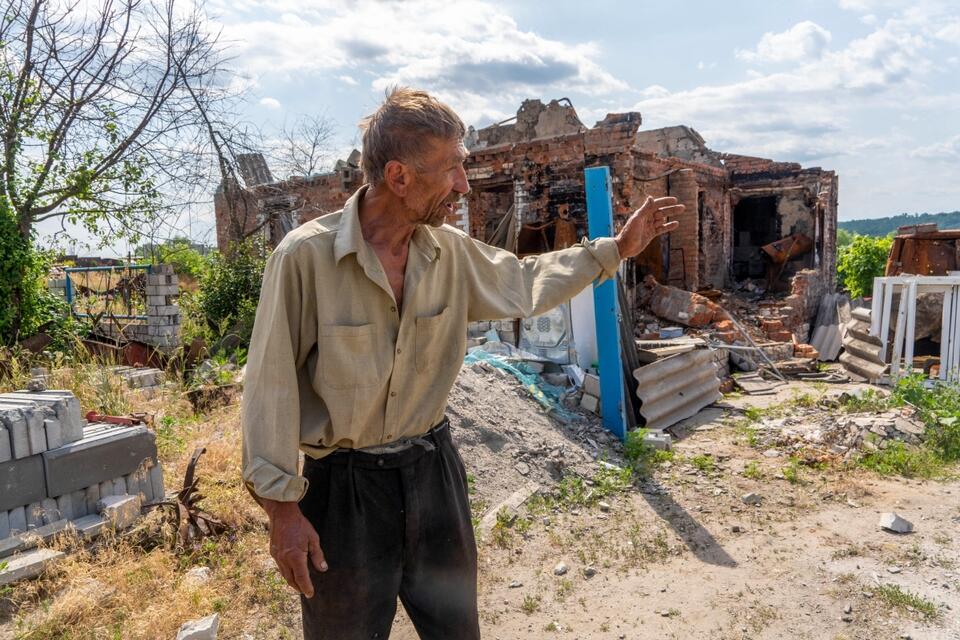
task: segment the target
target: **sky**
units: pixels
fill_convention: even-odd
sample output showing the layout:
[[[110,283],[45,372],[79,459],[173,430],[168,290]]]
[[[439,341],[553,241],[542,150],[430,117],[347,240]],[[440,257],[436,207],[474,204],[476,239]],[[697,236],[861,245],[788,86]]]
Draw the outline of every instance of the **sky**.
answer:
[[[466,122],[479,128],[514,115],[522,99],[570,97],[582,121],[589,127],[609,112],[640,111],[644,130],[682,124],[695,128],[713,150],[753,155],[835,170],[840,175],[839,216],[841,220],[960,209],[960,0],[852,0],[617,2],[612,0],[535,2],[467,0],[459,1],[209,0],[205,6],[213,29],[218,29],[246,94],[242,116],[267,136],[305,114],[326,116],[335,128],[335,156],[345,157],[358,142],[357,121],[376,108],[386,89],[396,83],[426,89],[452,105]],[[212,242],[212,207],[194,214],[190,227],[196,237]]]

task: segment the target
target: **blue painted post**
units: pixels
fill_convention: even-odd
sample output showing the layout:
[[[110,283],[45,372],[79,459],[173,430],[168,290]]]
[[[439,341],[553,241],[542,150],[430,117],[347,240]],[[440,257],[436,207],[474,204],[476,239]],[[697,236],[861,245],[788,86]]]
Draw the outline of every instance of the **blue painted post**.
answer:
[[[605,427],[624,441],[626,437],[626,421],[619,313],[616,280],[608,280],[601,284],[594,284],[594,299],[600,379],[602,419]],[[612,197],[609,168],[605,166],[585,169],[585,182],[588,224],[589,238],[608,237],[614,235],[613,222]]]

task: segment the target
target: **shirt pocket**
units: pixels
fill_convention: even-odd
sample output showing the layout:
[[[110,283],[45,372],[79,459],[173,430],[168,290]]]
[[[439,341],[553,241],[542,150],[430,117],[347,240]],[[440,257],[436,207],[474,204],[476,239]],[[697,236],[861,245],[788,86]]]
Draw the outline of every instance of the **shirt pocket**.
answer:
[[[445,307],[439,314],[416,318],[416,347],[415,362],[416,370],[420,373],[427,373],[436,368],[449,363],[457,349],[456,341],[451,340],[451,328],[452,314],[449,307]]]
[[[374,323],[356,326],[344,325],[325,325],[320,327],[320,344],[319,357],[321,361],[321,375],[323,384],[333,389],[354,389],[375,386],[380,382],[380,370],[376,352],[377,337]]]

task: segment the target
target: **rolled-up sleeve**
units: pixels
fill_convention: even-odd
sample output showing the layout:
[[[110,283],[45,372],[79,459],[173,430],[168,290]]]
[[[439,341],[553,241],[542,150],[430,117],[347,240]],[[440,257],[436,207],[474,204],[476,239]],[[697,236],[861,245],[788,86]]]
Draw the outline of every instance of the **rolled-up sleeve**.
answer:
[[[469,317],[471,321],[535,316],[543,313],[570,299],[595,280],[615,277],[621,259],[615,240],[610,237],[584,241],[570,248],[520,259],[510,252],[487,245],[472,239],[465,239],[467,256],[465,261],[466,279],[470,288]]]
[[[315,305],[307,304],[302,273],[293,251],[278,248],[267,262],[247,361],[242,406],[243,459],[242,466],[243,481],[256,496],[278,501],[299,501],[306,492],[308,483],[298,470],[301,419],[298,385],[298,371],[315,343]]]

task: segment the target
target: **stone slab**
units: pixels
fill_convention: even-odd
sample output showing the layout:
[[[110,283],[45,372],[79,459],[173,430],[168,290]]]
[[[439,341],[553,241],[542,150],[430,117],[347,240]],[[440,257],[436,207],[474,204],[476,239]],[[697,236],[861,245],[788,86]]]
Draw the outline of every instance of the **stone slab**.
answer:
[[[108,479],[120,478],[133,472],[146,460],[157,460],[157,453],[154,434],[142,426],[132,427],[123,427],[99,433],[42,454],[48,493],[55,495],[60,495],[88,487]]]
[[[183,623],[180,628],[175,640],[216,640],[219,626],[219,614],[215,613],[211,615],[200,619]]]
[[[97,514],[97,504],[101,497],[99,484],[85,488],[84,492],[85,502],[85,509],[87,514]]]
[[[109,524],[107,520],[101,515],[95,513],[73,520],[71,525],[79,534],[88,539],[95,537],[100,534],[103,528]]]
[[[101,500],[99,504],[100,508],[100,515],[118,530],[127,528],[138,520],[141,514],[141,501],[138,495],[122,494],[124,495],[109,496]]]
[[[25,510],[27,526],[27,530],[33,529],[43,525],[43,510],[41,502],[36,502],[26,505]]]
[[[0,541],[10,536],[9,515],[6,510],[0,510]]]
[[[31,455],[30,450],[30,444],[26,419],[18,407],[14,407],[0,403],[0,420],[4,425],[8,432],[10,440],[11,456],[15,459],[25,458]]]
[[[165,489],[162,469],[159,464],[155,464],[149,471],[149,478],[151,486],[152,501],[159,502],[165,499]]]
[[[12,459],[12,455],[10,437],[10,431],[4,423],[0,422],[0,463],[5,462]]]
[[[49,418],[44,420],[44,431],[46,439],[46,450],[54,449],[63,445],[62,426],[59,420],[55,418]]]
[[[38,503],[48,496],[47,491],[42,456],[38,455],[21,458],[0,463],[0,511],[6,511],[32,503]]]
[[[57,500],[53,498],[47,497],[41,503],[41,520],[44,525],[54,522],[62,518]]]
[[[78,440],[82,437],[83,421],[79,400],[69,390],[47,390],[35,392],[27,392],[21,391],[0,395],[0,401],[6,398],[38,404],[50,408],[61,423],[63,442],[68,443]]]
[[[8,512],[8,516],[11,534],[24,532],[27,530],[26,515],[26,510],[23,506],[13,509]]]
[[[42,543],[50,541],[58,534],[67,530],[70,521],[66,519],[61,519],[49,524],[0,540],[0,558],[6,558],[16,553],[35,548]]]
[[[514,512],[520,508],[530,497],[537,493],[540,489],[539,485],[535,483],[529,483],[516,491],[501,502],[489,509],[482,519],[478,527],[480,534],[485,536],[490,534],[497,521],[497,514],[503,509],[509,512]]]
[[[66,556],[63,552],[50,549],[37,549],[15,557],[8,561],[6,568],[0,572],[0,586],[4,586],[18,581],[35,577],[41,574],[48,565]]]

